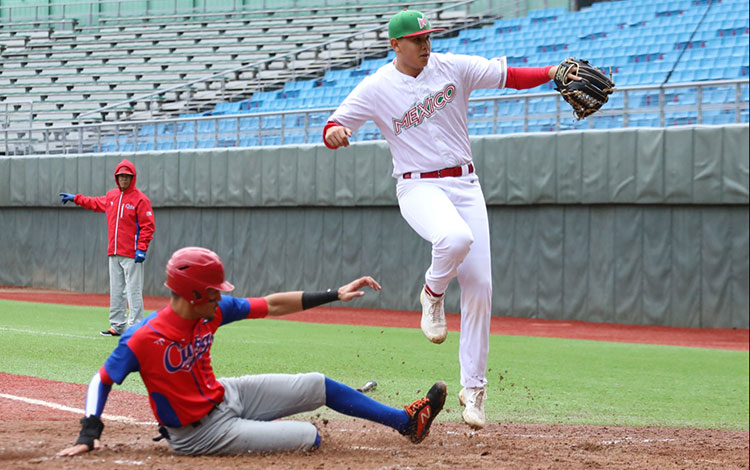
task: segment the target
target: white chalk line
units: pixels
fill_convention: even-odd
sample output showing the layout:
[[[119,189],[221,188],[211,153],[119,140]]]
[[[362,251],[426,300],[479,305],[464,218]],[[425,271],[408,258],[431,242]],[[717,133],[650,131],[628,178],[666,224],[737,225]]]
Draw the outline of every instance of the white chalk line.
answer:
[[[48,407],[57,410],[75,413],[81,415],[85,414],[83,409],[71,407],[47,401],[18,396],[2,393],[0,393],[0,398],[4,398],[19,401],[30,404]],[[140,425],[157,425],[158,423],[154,421],[139,421],[134,418],[126,416],[115,415],[104,413],[100,418],[124,423]]]
[[[38,335],[44,335],[79,339],[100,340],[105,338],[100,335],[78,335],[62,333],[48,332],[36,330],[28,330],[4,327],[0,327],[0,331],[5,331],[9,332],[18,333]]]

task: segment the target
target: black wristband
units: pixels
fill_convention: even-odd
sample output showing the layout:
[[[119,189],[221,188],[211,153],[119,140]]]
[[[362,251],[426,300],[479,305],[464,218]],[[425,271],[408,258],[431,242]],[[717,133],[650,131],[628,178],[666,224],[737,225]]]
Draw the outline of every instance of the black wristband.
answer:
[[[100,418],[94,415],[92,415],[87,417],[81,418],[80,422],[82,426],[78,439],[75,444],[86,444],[91,451],[94,447],[94,440],[100,438],[104,425]]]
[[[327,291],[313,292],[303,292],[301,301],[303,310],[315,307],[324,304],[339,300],[338,290],[327,289]]]

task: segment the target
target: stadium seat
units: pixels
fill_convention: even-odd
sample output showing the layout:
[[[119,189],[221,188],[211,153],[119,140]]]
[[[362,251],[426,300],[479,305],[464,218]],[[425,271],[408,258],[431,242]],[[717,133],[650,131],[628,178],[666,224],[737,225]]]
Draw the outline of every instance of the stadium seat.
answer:
[[[597,2],[576,12],[563,9],[530,10],[522,17],[495,19],[491,25],[460,29],[454,37],[433,36],[433,50],[507,57],[510,66],[542,66],[559,61],[561,55],[583,56],[602,68],[612,66],[618,87],[661,84],[670,72],[669,84],[724,79],[748,78],[748,2],[726,0],[709,4],[704,0],[670,0],[666,2],[625,1]],[[22,42],[0,38],[5,48],[0,53],[0,87],[6,97],[36,98],[33,110],[45,119],[73,118],[90,104],[125,101],[156,89],[183,83],[262,58],[285,53],[295,42],[292,27],[286,40],[257,30],[252,22],[238,22],[234,11],[228,17],[214,16],[212,22],[153,18],[154,24],[132,22],[115,28],[116,18],[106,18],[107,28],[82,27],[74,33],[52,33]],[[256,71],[262,75],[241,74],[192,89],[190,106],[181,109],[168,99],[124,107],[116,113],[124,118],[147,119],[162,112],[187,118],[206,116],[222,117],[248,113],[274,113],[337,106],[358,83],[395,57],[384,41],[376,54],[366,55],[354,41],[347,49],[347,69],[329,61],[297,56],[293,62],[301,67],[299,75],[286,68]],[[150,145],[165,150],[174,145],[174,131],[179,135],[178,145],[239,145],[236,119],[224,118],[213,121],[187,121],[174,125],[141,125],[136,129],[139,151]],[[301,114],[240,118],[240,136],[284,129],[284,143],[298,142],[305,124]],[[487,132],[476,120],[492,117],[495,104],[490,98],[552,91],[551,83],[532,90],[480,90],[473,92],[469,113],[473,133]],[[499,116],[518,116],[516,121],[498,121],[498,132],[516,132],[525,110],[522,101],[501,101],[497,103]],[[694,105],[697,101],[694,88],[672,92],[664,105],[671,108]],[[317,142],[330,111],[309,116],[307,141]],[[556,100],[531,100],[530,114],[556,113]],[[719,104],[734,97],[734,92],[704,91],[704,104]],[[616,127],[623,119],[598,117],[592,121],[595,128]],[[605,108],[618,111],[624,106],[623,93],[615,93]],[[631,122],[654,126],[653,115],[634,115]],[[725,123],[728,114],[709,115],[705,122]],[[328,28],[352,29],[331,18],[325,23]],[[380,133],[365,129],[362,139],[381,138]],[[688,122],[690,117],[677,116],[665,124]],[[25,125],[20,112],[9,120],[18,125]],[[277,144],[276,137],[264,136],[263,145]],[[309,42],[329,37],[308,32]],[[118,143],[120,152],[134,141],[127,139]],[[114,142],[98,143],[100,151],[111,148]],[[534,130],[549,127],[546,122],[535,122]],[[747,103],[747,85],[740,90]],[[629,107],[640,101],[631,97]],[[362,57],[357,65],[352,56]],[[113,120],[114,112],[104,119]]]

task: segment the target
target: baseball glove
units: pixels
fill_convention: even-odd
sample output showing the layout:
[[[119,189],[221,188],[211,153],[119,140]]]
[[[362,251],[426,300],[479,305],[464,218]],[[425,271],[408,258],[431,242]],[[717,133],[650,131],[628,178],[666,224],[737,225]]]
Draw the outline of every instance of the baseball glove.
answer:
[[[578,60],[572,57],[561,62],[555,74],[554,81],[557,86],[556,90],[560,92],[564,100],[571,105],[578,121],[596,112],[608,101],[608,97],[614,91],[614,83],[611,78],[611,70],[609,77],[585,60]],[[570,72],[583,80],[578,81],[567,77]]]

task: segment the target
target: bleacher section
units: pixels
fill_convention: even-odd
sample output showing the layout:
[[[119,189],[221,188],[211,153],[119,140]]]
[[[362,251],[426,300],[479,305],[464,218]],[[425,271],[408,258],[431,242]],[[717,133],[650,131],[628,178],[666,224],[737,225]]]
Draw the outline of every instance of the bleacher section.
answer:
[[[555,86],[551,82],[533,90],[476,90],[469,111],[471,135],[583,128],[613,128],[625,126],[668,126],[699,123],[712,124],[748,121],[748,85],[666,88],[646,90],[631,89],[637,86],[704,82],[721,79],[748,80],[748,3],[744,0],[670,0],[663,2],[624,0],[598,3],[575,13],[562,8],[535,10],[523,17],[498,19],[486,27],[459,30],[457,34],[433,35],[433,51],[507,57],[510,66],[541,66],[558,63],[567,56],[586,58],[606,71],[611,70],[618,88],[632,87],[615,93],[599,115],[577,122],[570,113],[560,118],[558,97],[528,99],[529,93],[551,92]],[[25,39],[24,48],[40,44],[50,62],[29,62],[0,69],[0,88],[21,68],[34,68],[36,74],[15,80],[9,90],[20,98],[43,89],[47,107],[64,109],[80,107],[92,99],[104,104],[104,93],[131,98],[145,90],[193,78],[223,60],[224,65],[253,59],[295,40],[291,25],[288,38],[271,37],[267,31],[261,44],[258,37],[245,42],[243,32],[251,34],[253,21],[243,27],[237,17],[199,26],[186,21],[178,25],[160,23],[152,29],[142,23],[131,29],[127,22],[111,28],[99,25],[96,33],[75,35],[77,40],[55,46],[46,35]],[[173,96],[158,104],[158,109],[180,114],[183,120],[164,125],[149,124],[133,127],[128,134],[107,139],[97,150],[112,151],[315,143],[321,142],[321,129],[331,111],[361,80],[395,57],[392,51],[382,58],[365,58],[352,68],[337,67],[318,58],[310,58],[307,65],[259,71],[259,77],[234,76],[221,85],[227,98],[205,112],[188,112],[169,103]],[[207,91],[195,90],[192,101],[200,105],[221,100],[219,84]],[[354,136],[355,140],[379,140],[379,130],[369,122]],[[97,72],[96,82],[86,81],[76,68]],[[58,64],[62,52],[87,55]],[[362,53],[356,42],[351,44],[349,62]],[[12,57],[13,48],[7,46],[1,57]],[[386,40],[372,36],[372,42],[388,45]],[[328,20],[328,28],[338,28],[342,24]],[[306,70],[316,67],[319,72],[306,76]],[[445,28],[451,21],[432,21]],[[381,15],[370,24],[388,21]],[[264,71],[269,80],[260,86],[253,83],[264,80]],[[196,66],[206,68],[201,72],[189,70]],[[313,25],[309,31],[325,34]],[[170,51],[159,55],[159,47]],[[735,99],[744,103],[738,109]],[[382,10],[390,15],[392,8]]]
[[[462,32],[458,38],[446,40],[432,46],[436,50],[478,54],[486,56],[507,55],[510,65],[540,66],[557,62],[566,56],[585,57],[605,71],[612,70],[617,87],[681,83],[710,80],[748,78],[748,2],[739,0],[708,1],[704,0],[673,0],[665,2],[631,0],[597,3],[581,12],[568,12],[559,9],[534,12],[525,18],[497,21],[492,27]],[[674,108],[697,103],[697,89],[688,89],[668,95],[666,106]],[[658,93],[652,91],[629,94],[629,107],[657,105]],[[636,113],[629,116],[629,125],[646,126],[663,125],[657,113]],[[696,124],[697,112],[676,112],[667,114],[664,125]],[[702,122],[712,124],[734,122],[734,113],[714,110],[704,113]],[[728,88],[702,94],[703,104],[727,103]],[[593,119],[595,127],[609,128],[623,126],[623,116]],[[555,113],[555,100],[533,102],[533,112]],[[527,93],[513,90],[480,90],[472,96],[499,96]],[[555,123],[549,118],[531,122],[530,130],[551,130]],[[623,109],[623,94],[615,94],[605,108],[614,111]],[[551,91],[555,86],[551,82],[530,92]],[[566,128],[589,126],[588,122],[568,122]],[[510,133],[518,129],[518,123],[506,122]],[[480,124],[475,124],[475,133],[486,133]],[[509,109],[499,111],[503,114],[514,112]],[[743,100],[748,100],[745,86]]]
[[[748,2],[741,0],[725,0],[713,4],[705,0],[675,0],[664,2],[631,0],[599,3],[577,13],[554,9],[532,11],[527,17],[497,20],[491,27],[461,30],[455,38],[433,39],[433,51],[481,55],[486,57],[507,56],[510,66],[542,66],[556,63],[568,56],[586,58],[606,71],[611,69],[617,86],[653,85],[748,77]],[[385,59],[364,60],[357,68],[327,72],[322,80],[288,82],[282,92],[258,93],[250,100],[235,104],[234,110],[218,104],[215,113],[275,112],[336,106],[363,78],[394,58],[392,50]],[[658,104],[658,93],[653,90],[629,93],[629,108],[637,108],[627,117],[629,126],[649,126],[693,124],[698,122],[697,111],[680,111],[681,107],[696,104],[699,92],[695,87],[665,94],[667,111],[664,122],[652,108]],[[521,132],[526,129],[523,121],[524,103],[520,100],[507,100],[499,103],[498,115],[511,117],[494,124],[493,101],[473,102],[470,108],[470,132],[474,135]],[[592,120],[577,122],[571,119],[559,124],[564,130],[583,127],[614,128],[623,126],[624,94],[615,94],[605,109],[619,115],[609,116],[605,113]],[[529,114],[550,114],[549,118],[531,119],[526,126],[527,131],[555,131],[556,99],[530,100]],[[718,87],[700,92],[702,102],[710,106],[734,101],[731,88]],[[551,91],[555,85],[550,82],[534,90],[476,90],[471,97],[493,97]],[[735,123],[734,110],[707,110],[702,113],[702,122],[709,124]],[[380,139],[379,130],[368,122],[355,138],[362,140]],[[288,127],[299,131],[291,134],[297,142],[304,127],[300,115],[290,117]],[[319,129],[327,117],[326,112],[307,115],[315,122],[309,124]],[[272,131],[280,128],[282,123],[270,121],[263,129]],[[307,142],[317,143],[321,141],[320,133],[313,132]],[[748,102],[748,87],[744,86],[740,99]],[[745,109],[741,120],[748,123],[748,113]],[[650,112],[638,112],[638,107],[649,108]],[[278,134],[272,132],[273,142],[278,143]]]
[[[346,4],[302,9],[298,7],[277,8],[263,7],[266,2],[251,2],[240,10],[161,15],[101,16],[85,25],[74,20],[14,21],[0,24],[0,112],[5,104],[12,110],[7,125],[27,127],[31,116],[35,128],[75,122],[175,116],[181,113],[209,109],[217,102],[239,100],[257,91],[278,88],[290,80],[320,76],[327,68],[355,64],[366,54],[384,53],[387,45],[381,32],[375,31],[400,4],[381,0],[361,3],[355,7]],[[263,61],[262,65],[234,73],[220,80],[211,81],[93,115],[85,114],[103,107],[229,70]],[[428,9],[455,3],[439,0],[414,3]],[[371,30],[351,40],[334,40]],[[286,2],[296,6],[302,2]]]

